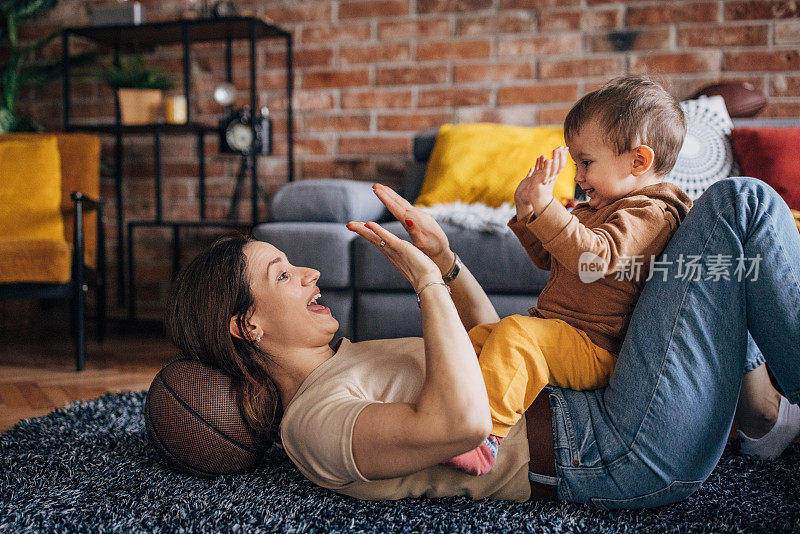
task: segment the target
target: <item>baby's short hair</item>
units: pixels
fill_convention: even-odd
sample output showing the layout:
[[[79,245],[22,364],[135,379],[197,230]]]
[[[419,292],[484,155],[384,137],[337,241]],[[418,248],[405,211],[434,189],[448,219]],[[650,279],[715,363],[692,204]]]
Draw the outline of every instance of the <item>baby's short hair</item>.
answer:
[[[667,92],[662,86],[646,76],[630,75],[612,79],[599,89],[583,96],[570,110],[564,122],[564,131],[566,139],[577,133],[581,127],[593,119],[597,119],[607,134],[605,141],[615,148],[617,154],[621,154],[641,144],[649,145],[656,152],[652,170],[659,176],[666,175],[674,166],[683,143],[686,130],[686,121],[678,100]]]

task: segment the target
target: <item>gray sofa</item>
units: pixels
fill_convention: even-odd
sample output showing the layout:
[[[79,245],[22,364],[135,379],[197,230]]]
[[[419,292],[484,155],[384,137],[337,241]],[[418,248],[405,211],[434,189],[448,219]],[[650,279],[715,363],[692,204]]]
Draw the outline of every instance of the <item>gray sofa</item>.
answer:
[[[381,221],[386,229],[408,240],[406,232],[373,195],[370,183],[345,180],[321,179],[300,181],[285,185],[274,197],[271,208],[271,221],[257,226],[253,232],[255,237],[273,244],[285,253],[292,264],[313,267],[320,271],[321,302],[330,308],[340,323],[339,334],[355,340],[416,336],[421,335],[421,318],[411,286],[377,249],[343,226],[350,220]],[[501,317],[517,313],[524,314],[536,301],[548,278],[548,273],[535,267],[514,235],[472,231],[442,224],[451,245],[486,291]],[[407,166],[401,194],[412,203],[419,193],[427,162],[433,148],[437,129],[417,133],[413,142],[413,160]],[[800,123],[797,119],[735,119],[735,126],[797,127]]]

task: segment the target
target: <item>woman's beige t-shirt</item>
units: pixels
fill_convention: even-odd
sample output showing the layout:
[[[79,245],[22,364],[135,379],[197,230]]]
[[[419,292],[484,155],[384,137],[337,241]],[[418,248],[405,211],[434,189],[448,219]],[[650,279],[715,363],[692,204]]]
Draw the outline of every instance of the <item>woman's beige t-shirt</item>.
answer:
[[[302,384],[284,412],[280,427],[282,445],[289,458],[308,479],[318,485],[360,499],[397,499],[424,495],[432,498],[463,495],[476,499],[489,498],[526,502],[530,497],[530,487],[527,475],[529,458],[528,443],[524,416],[512,429],[501,445],[495,465],[489,473],[479,476],[471,476],[443,466],[433,466],[406,476],[374,481],[367,480],[357,469],[352,452],[352,438],[355,421],[362,409],[375,402],[415,402],[423,385],[425,374],[425,356],[423,338],[409,338],[367,341],[354,343],[343,337],[336,353],[312,372]]]

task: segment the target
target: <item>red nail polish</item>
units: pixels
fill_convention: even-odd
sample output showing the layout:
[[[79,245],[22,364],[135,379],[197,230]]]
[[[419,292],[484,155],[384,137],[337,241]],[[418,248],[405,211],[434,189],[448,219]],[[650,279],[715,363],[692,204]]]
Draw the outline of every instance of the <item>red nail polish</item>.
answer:
[[[409,227],[413,227],[413,221],[409,219],[406,219],[405,222]]]

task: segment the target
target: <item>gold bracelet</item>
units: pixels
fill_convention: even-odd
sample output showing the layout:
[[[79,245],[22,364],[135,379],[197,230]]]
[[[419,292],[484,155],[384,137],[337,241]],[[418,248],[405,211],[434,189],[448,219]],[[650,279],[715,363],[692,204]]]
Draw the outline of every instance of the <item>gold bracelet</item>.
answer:
[[[443,285],[447,289],[449,294],[453,294],[452,293],[449,286],[443,282],[441,281],[435,281],[429,283],[424,286],[417,292],[416,293],[419,308],[420,306],[421,308],[421,303],[420,294],[428,287],[434,285]]]

